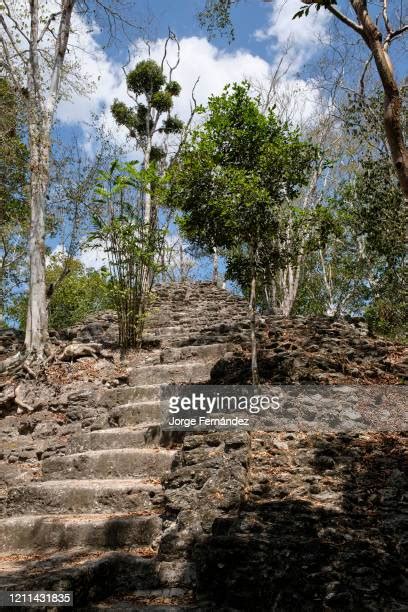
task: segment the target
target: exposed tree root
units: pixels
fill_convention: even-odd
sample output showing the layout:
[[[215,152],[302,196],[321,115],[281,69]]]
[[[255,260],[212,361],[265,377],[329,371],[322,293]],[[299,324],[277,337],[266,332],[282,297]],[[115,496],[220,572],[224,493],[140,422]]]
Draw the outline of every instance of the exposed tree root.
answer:
[[[31,412],[34,410],[34,406],[30,405],[24,401],[21,397],[21,388],[20,384],[18,384],[15,389],[14,402],[17,404],[18,408],[17,412],[20,413],[24,410]]]
[[[0,374],[13,372],[21,367],[22,367],[25,357],[24,353],[18,352],[17,354],[0,362]]]
[[[4,408],[9,409],[14,403],[17,407],[17,413],[20,414],[27,411],[32,412],[36,407],[25,400],[22,387],[23,381],[29,379],[37,381],[44,373],[47,365],[57,357],[54,351],[45,359],[34,353],[19,351],[18,353],[0,362],[0,377],[4,380],[0,380],[0,409]]]

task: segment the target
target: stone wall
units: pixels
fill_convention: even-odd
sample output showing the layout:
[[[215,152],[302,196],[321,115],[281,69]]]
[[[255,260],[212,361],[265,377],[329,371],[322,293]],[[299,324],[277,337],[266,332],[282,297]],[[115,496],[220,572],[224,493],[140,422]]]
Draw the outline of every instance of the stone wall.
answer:
[[[175,443],[179,450],[171,472],[164,478],[163,530],[157,557],[137,560],[131,566],[128,556],[113,556],[110,564],[103,559],[92,577],[86,564],[72,577],[81,602],[109,597],[109,572],[115,576],[115,591],[124,593],[137,569],[149,567],[148,576],[132,582],[146,588],[177,588],[190,593],[194,606],[175,609],[218,610],[363,610],[405,610],[408,597],[407,562],[407,435],[238,432],[190,434]],[[54,343],[67,357],[45,369],[40,381],[22,380],[32,410],[24,410],[12,400],[0,402],[0,498],[5,499],[7,490],[40,478],[40,461],[57,455],[57,463],[76,452],[71,443],[78,433],[87,441],[90,433],[116,429],[128,451],[137,430],[140,406],[145,400],[151,421],[151,399],[144,387],[177,377],[201,375],[190,381],[223,384],[250,382],[247,305],[227,292],[218,294],[210,284],[194,285],[159,289],[160,307],[154,308],[146,332],[143,350],[132,357],[133,371],[130,376],[116,349],[117,327],[113,312],[96,315],[52,338]],[[327,317],[269,317],[259,320],[259,359],[262,382],[330,384],[399,384],[406,379],[407,347],[370,335],[360,319],[336,321]],[[0,359],[15,352],[22,340],[21,335],[9,331],[0,333]],[[30,504],[17,499],[21,513],[30,514]],[[112,509],[126,498],[112,495]]]
[[[407,531],[408,440],[406,435],[362,434],[259,433],[187,435],[181,454],[181,465],[165,482],[169,525],[160,549],[162,560],[179,568],[178,577],[196,591],[199,609],[240,610],[403,610],[407,600],[408,582],[406,573],[408,548]]]

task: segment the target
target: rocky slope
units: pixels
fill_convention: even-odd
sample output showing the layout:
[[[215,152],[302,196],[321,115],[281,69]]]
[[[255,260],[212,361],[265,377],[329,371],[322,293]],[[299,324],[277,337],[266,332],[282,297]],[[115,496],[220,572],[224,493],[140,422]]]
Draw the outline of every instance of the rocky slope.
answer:
[[[53,340],[64,349],[65,361],[50,365],[38,383],[27,381],[24,396],[28,411],[3,397],[0,425],[1,449],[0,589],[22,588],[74,590],[76,609],[189,609],[262,610],[401,609],[406,595],[404,564],[407,547],[402,535],[406,497],[406,438],[402,435],[338,435],[254,433],[187,435],[183,442],[160,432],[159,385],[174,382],[244,383],[249,380],[247,307],[243,301],[206,282],[158,288],[142,349],[121,363],[116,349],[116,323],[112,313],[92,318]],[[284,383],[398,383],[406,376],[406,348],[369,335],[361,321],[334,321],[327,318],[274,318],[259,321],[261,375],[264,381]],[[19,339],[9,332],[0,335],[4,355],[16,348]]]

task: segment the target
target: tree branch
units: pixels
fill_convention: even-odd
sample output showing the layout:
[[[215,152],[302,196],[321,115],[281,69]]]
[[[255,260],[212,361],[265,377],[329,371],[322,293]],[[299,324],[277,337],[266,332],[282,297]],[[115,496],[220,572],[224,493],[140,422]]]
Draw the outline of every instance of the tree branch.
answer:
[[[15,28],[19,33],[28,43],[30,42],[28,37],[19,25],[16,19],[12,16],[11,12],[7,3],[3,0],[3,3],[6,9],[6,12],[7,16],[13,24]]]
[[[360,94],[363,98],[365,92],[365,88],[364,81],[366,73],[373,58],[373,54],[371,53],[369,57],[365,63],[360,79],[359,83],[360,85]]]
[[[384,42],[384,48],[386,49],[394,39],[402,35],[406,32],[408,32],[408,23],[397,30],[390,32],[386,38]]]
[[[346,25],[361,35],[363,33],[363,29],[361,25],[355,22],[333,6],[334,5],[327,5],[322,4],[319,0],[303,0],[303,3],[308,6],[319,5],[323,6],[330,12]]]
[[[327,7],[329,11],[330,12],[346,25],[351,28],[359,34],[362,35],[363,33],[363,27],[349,18],[340,11],[337,9],[332,5],[331,5]]]
[[[40,43],[45,34],[49,29],[49,27],[54,20],[60,15],[61,15],[61,12],[55,12],[50,15],[37,41],[39,43]]]
[[[18,47],[16,42],[8,27],[4,18],[0,13],[0,22],[6,35],[9,40],[12,47],[16,54],[25,65],[26,61],[22,52]],[[6,42],[2,36],[2,44],[6,49]],[[10,61],[10,69],[13,67]],[[7,52],[7,57],[11,59],[8,53]]]
[[[383,12],[382,10],[383,20],[388,34],[391,34],[392,32],[391,24],[390,23],[388,13],[388,0],[383,0]]]

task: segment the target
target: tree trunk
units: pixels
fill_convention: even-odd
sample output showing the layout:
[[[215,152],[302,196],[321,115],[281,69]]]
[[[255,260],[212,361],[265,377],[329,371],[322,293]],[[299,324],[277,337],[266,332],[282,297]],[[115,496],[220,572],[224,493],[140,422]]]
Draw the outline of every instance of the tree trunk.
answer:
[[[146,226],[150,225],[152,213],[151,208],[151,184],[146,184],[146,190],[144,194],[144,222]],[[149,141],[144,154],[144,160],[143,165],[145,170],[149,170],[151,150],[152,143]]]
[[[30,273],[29,296],[25,340],[25,345],[27,352],[34,353],[39,357],[43,356],[45,346],[48,340],[48,320],[45,269],[45,201],[49,178],[49,165],[50,143],[47,137],[49,131],[45,125],[43,133],[38,127],[36,120],[29,126],[30,148],[30,201],[31,217],[29,243],[29,253],[30,259],[29,263]]]
[[[381,32],[371,19],[364,0],[350,0],[362,28],[361,35],[372,53],[384,90],[384,123],[387,140],[389,145],[392,159],[399,181],[401,189],[406,199],[408,199],[408,150],[405,144],[401,118],[401,111],[402,105],[400,91],[395,77],[394,70],[387,48],[387,44],[383,45]]]
[[[289,317],[292,311],[296,298],[299,284],[300,274],[300,267],[296,267],[288,264],[284,271],[284,283],[282,289],[282,298],[280,306],[280,310],[283,316]]]
[[[0,327],[1,329],[4,325],[4,296],[1,287],[0,288]]]
[[[213,274],[212,279],[213,283],[218,284],[219,275],[218,264],[218,252],[216,247],[214,247],[213,252]]]
[[[0,266],[0,328],[3,327],[4,323],[5,297],[5,283],[4,264]]]
[[[48,320],[45,273],[45,214],[46,194],[49,182],[49,163],[51,143],[51,131],[60,88],[63,65],[70,33],[70,26],[75,0],[63,0],[60,4],[60,19],[58,33],[55,38],[54,58],[49,62],[50,73],[49,86],[44,86],[47,77],[41,74],[39,43],[41,39],[40,30],[41,21],[39,0],[30,0],[30,20],[29,59],[27,65],[27,75],[30,164],[30,197],[31,217],[29,243],[30,271],[29,296],[25,341],[26,350],[41,359],[48,340]]]
[[[251,252],[251,287],[249,308],[250,314],[251,344],[251,360],[252,382],[253,385],[259,385],[259,379],[257,357],[256,327],[256,253],[256,249],[252,247]]]
[[[323,251],[320,248],[319,252],[322,268],[322,274],[324,285],[326,289],[327,294],[326,315],[329,316],[334,316],[337,311],[337,308],[334,302],[334,298],[333,281],[330,262],[326,267]]]

